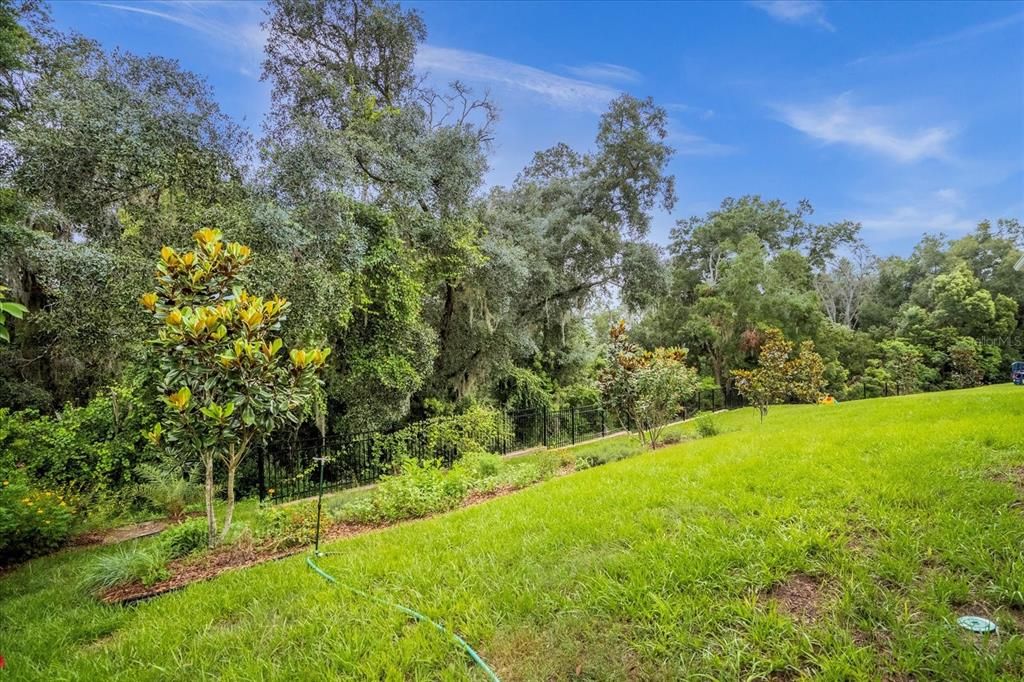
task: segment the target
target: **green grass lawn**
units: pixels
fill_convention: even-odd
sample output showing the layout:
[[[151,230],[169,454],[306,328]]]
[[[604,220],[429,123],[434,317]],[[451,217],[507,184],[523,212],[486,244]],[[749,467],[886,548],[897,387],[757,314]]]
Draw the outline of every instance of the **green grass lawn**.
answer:
[[[723,432],[559,478],[484,504],[329,545],[321,565],[345,583],[441,619],[472,643],[504,680],[585,679],[917,679],[1024,679],[1024,480],[1024,388],[1008,386],[818,406],[775,407],[762,425],[750,409],[718,416]],[[100,549],[40,558],[0,578],[0,647],[10,679],[457,679],[481,677],[465,656],[433,628],[324,583],[299,556],[231,574],[134,607],[104,607],[93,602],[74,584],[80,567]],[[988,616],[1000,625],[1000,634],[986,638],[957,629],[954,618],[967,612]]]

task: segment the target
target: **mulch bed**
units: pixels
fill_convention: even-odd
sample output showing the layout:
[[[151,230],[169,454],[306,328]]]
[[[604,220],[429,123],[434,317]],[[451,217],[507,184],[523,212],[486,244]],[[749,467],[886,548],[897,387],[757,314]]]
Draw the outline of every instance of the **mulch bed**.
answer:
[[[150,586],[137,583],[122,585],[103,591],[100,595],[101,601],[108,604],[126,604],[150,598],[182,588],[192,583],[210,579],[227,571],[243,568],[286,557],[300,552],[304,548],[276,549],[271,547],[245,546],[234,545],[221,548],[198,558],[188,558],[174,561],[169,564],[170,578]]]
[[[108,604],[128,604],[144,600],[183,588],[190,584],[211,579],[226,572],[248,567],[298,554],[308,550],[307,546],[281,548],[271,545],[227,545],[199,557],[181,559],[170,562],[167,568],[171,575],[168,579],[149,586],[136,582],[107,589],[99,594],[100,600]],[[422,517],[394,523],[374,524],[332,523],[323,533],[322,542],[352,537],[428,518]],[[502,487],[491,491],[471,493],[458,508],[470,507],[515,492],[522,488]],[[563,475],[572,471],[571,465],[559,471],[557,475]]]

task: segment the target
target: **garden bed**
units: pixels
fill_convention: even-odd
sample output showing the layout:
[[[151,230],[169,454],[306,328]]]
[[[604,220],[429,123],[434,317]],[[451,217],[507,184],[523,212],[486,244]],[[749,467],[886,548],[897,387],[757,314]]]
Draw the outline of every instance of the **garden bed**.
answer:
[[[245,544],[226,545],[201,555],[174,560],[166,566],[172,577],[150,585],[145,585],[139,582],[120,585],[101,591],[98,596],[103,603],[125,605],[155,597],[184,588],[191,584],[211,579],[229,571],[245,568],[299,554],[310,549],[305,545],[282,548],[272,543],[266,543],[261,545]],[[436,516],[437,514],[410,520],[376,524],[328,523],[321,538],[324,542],[362,535],[371,532]],[[470,507],[513,493],[523,488],[503,487],[494,490],[474,492],[468,495],[458,508]],[[573,472],[575,468],[570,465],[559,470],[555,476],[562,476]]]

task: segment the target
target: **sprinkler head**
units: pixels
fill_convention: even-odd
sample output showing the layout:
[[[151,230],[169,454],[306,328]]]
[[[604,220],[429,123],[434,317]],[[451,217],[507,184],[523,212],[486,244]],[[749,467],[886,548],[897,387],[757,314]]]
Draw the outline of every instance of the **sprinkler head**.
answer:
[[[957,619],[957,623],[963,628],[976,633],[990,633],[998,631],[995,623],[985,618],[977,616],[963,616]]]

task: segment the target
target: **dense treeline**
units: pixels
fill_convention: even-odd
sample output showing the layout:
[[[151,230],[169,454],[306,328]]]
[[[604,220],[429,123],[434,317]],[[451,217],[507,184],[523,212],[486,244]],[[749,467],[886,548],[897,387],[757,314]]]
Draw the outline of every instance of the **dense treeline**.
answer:
[[[126,432],[133,452],[155,384],[145,316],[135,301],[147,289],[160,245],[186,246],[196,230],[211,226],[254,249],[248,288],[256,294],[279,293],[293,303],[282,333],[287,345],[325,345],[332,350],[325,377],[326,414],[332,431],[388,428],[415,417],[455,412],[481,400],[512,408],[592,401],[611,321],[630,319],[633,339],[645,346],[688,347],[687,361],[710,383],[728,386],[733,371],[754,366],[764,327],[779,328],[792,342],[812,341],[824,360],[831,393],[878,394],[886,382],[910,391],[965,386],[1006,378],[1008,363],[1019,358],[1024,278],[1012,268],[1021,255],[1024,231],[1015,219],[986,222],[965,237],[925,236],[910,257],[876,257],[862,243],[856,222],[814,223],[809,202],[793,206],[755,196],[727,199],[709,214],[678,221],[666,250],[648,240],[652,211],[676,205],[664,109],[650,101],[623,94],[600,116],[592,148],[576,151],[563,143],[538,153],[510,187],[483,187],[499,105],[458,81],[437,89],[414,70],[414,56],[427,31],[419,14],[388,2],[273,0],[268,7],[263,77],[272,84],[272,106],[258,138],[221,113],[206,82],[169,59],[107,51],[85,37],[57,32],[34,0],[0,0],[0,273],[9,298],[29,308],[23,319],[7,319],[11,343],[0,345],[0,406],[47,415],[100,400],[111,424],[98,429],[110,438]]]

